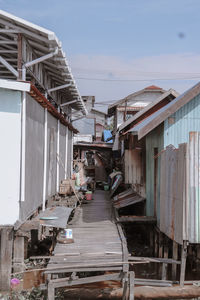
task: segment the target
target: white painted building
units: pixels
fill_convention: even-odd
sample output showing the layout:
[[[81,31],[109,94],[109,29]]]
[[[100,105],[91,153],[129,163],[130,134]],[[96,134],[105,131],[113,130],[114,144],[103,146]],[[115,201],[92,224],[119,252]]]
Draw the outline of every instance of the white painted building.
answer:
[[[0,38],[5,42],[0,44],[0,135],[1,139],[0,156],[0,190],[1,196],[0,225],[9,225],[20,224],[28,218],[41,206],[45,209],[46,200],[57,192],[61,180],[71,175],[73,148],[73,133],[77,133],[71,122],[72,116],[80,117],[87,113],[84,103],[80,95],[63,51],[61,47],[61,43],[57,38],[54,33],[0,10]]]

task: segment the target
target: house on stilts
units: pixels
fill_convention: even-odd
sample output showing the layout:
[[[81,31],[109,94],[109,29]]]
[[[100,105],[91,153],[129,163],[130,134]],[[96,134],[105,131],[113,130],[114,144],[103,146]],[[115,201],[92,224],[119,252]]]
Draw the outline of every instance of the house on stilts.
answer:
[[[72,126],[72,117],[86,115],[87,111],[79,92],[59,40],[54,33],[10,14],[0,10],[0,66],[0,133],[1,137],[0,160],[1,169],[0,178],[1,203],[0,216],[0,281],[1,285],[0,289],[7,290],[11,286],[9,282],[12,264],[13,250],[13,239],[14,241],[14,252],[23,253],[24,237],[16,235],[17,229],[40,209],[45,210],[47,201],[58,192],[60,181],[71,176],[73,153],[73,134],[79,132]]]

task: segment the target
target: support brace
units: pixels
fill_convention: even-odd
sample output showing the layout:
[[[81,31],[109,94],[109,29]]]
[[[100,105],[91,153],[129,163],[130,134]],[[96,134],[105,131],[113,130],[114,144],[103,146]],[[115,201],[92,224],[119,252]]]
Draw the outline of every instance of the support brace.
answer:
[[[69,83],[71,84],[66,84],[59,86],[49,89],[48,88],[48,92],[51,92],[66,88],[71,86],[73,84]]]
[[[17,77],[18,77],[19,73],[18,75],[18,71],[13,68],[12,65],[10,65],[1,55],[0,58],[0,63],[1,63],[12,73]]]
[[[77,102],[77,100],[73,100],[73,101],[66,102],[61,104],[60,107],[66,106],[71,104]]]
[[[58,48],[56,48],[54,52],[47,54],[41,57],[29,62],[25,63],[24,66],[26,68],[32,66],[48,59],[58,54]]]

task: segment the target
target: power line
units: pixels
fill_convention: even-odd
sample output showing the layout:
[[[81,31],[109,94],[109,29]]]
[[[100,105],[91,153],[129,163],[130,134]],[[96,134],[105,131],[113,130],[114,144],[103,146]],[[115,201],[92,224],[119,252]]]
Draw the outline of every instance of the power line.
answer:
[[[95,81],[112,82],[143,82],[160,81],[168,81],[185,80],[191,80],[200,79],[200,75],[198,76],[196,76],[188,78],[162,78],[144,79],[115,79],[97,78],[93,78],[79,77],[75,77],[76,80],[82,80]]]

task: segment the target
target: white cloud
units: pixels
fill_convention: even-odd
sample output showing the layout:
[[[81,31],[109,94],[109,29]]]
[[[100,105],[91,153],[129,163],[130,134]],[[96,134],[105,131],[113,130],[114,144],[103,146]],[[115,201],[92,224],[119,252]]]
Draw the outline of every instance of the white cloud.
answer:
[[[109,103],[113,100],[117,100],[126,96],[131,93],[143,88],[149,85],[154,84],[166,89],[173,88],[180,92],[182,92],[194,85],[200,77],[200,54],[194,53],[183,53],[181,54],[165,54],[157,56],[149,56],[127,60],[126,61],[118,57],[95,55],[97,56],[79,55],[71,56],[69,60],[75,78],[93,78],[109,79],[136,80],[134,81],[105,81],[83,80],[77,79],[78,86],[82,95],[96,95],[96,102],[103,101]],[[180,77],[180,80],[161,80],[164,79],[176,79]],[[190,78],[190,81],[185,79]],[[145,79],[147,81],[141,81]]]

